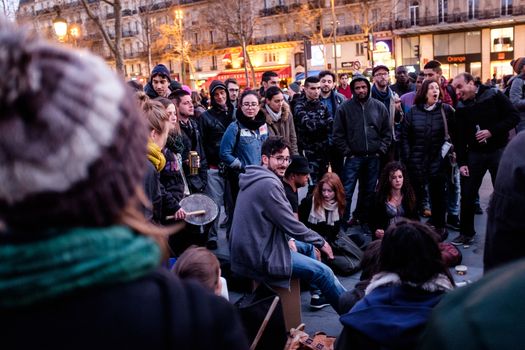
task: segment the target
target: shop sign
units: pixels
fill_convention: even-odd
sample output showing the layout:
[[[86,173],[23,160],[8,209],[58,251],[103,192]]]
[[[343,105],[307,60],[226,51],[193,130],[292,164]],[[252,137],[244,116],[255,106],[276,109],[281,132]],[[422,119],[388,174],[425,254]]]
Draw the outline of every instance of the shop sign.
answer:
[[[466,61],[466,56],[447,56],[447,62],[450,63],[465,63]]]

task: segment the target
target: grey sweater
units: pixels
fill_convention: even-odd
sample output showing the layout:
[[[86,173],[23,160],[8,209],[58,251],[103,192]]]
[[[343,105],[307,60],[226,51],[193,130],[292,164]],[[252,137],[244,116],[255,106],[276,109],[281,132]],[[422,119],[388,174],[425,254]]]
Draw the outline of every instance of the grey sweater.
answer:
[[[325,242],[321,236],[307,227],[295,218],[291,206],[286,197],[282,183],[272,171],[262,166],[247,166],[245,175],[241,173],[239,183],[240,189],[234,213],[230,239],[231,268],[234,273],[278,287],[288,288],[292,271],[291,260],[291,255],[287,240],[288,235],[298,240],[314,244],[317,247],[322,247]]]

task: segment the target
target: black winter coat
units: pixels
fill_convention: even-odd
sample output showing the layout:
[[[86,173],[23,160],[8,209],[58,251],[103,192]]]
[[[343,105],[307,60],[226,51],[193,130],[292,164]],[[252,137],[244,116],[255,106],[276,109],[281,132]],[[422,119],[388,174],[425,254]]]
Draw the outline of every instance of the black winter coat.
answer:
[[[508,132],[517,125],[520,120],[519,112],[502,92],[484,85],[481,85],[473,100],[459,102],[457,109],[457,133],[462,137],[458,137],[456,144],[457,157],[459,166],[467,165],[468,157],[468,152],[471,150],[484,153],[494,151],[505,147],[508,142]],[[477,124],[481,130],[488,129],[492,135],[485,144],[480,144],[475,137]]]
[[[160,181],[164,188],[167,199],[171,204],[171,216],[180,209],[179,201],[184,197],[184,184],[183,175],[175,155],[172,151],[165,148],[163,149],[163,153],[166,159],[166,164],[160,173]]]
[[[1,310],[0,315],[0,326],[4,331],[2,337],[2,349],[130,349],[151,349],[204,350],[212,349],[235,350],[249,349],[238,316],[226,300],[209,293],[196,284],[183,282],[164,268],[159,268],[153,272],[135,281],[108,286],[86,289],[55,300],[25,308],[17,308],[11,311]]]
[[[318,100],[308,100],[305,95],[295,102],[293,113],[297,137],[297,143],[299,154],[304,154],[309,160],[326,159],[326,152],[331,144],[333,120],[329,113],[327,108]]]
[[[179,122],[183,137],[183,142],[185,146],[182,156],[183,162],[183,168],[191,193],[200,193],[205,190],[207,183],[207,173],[208,165],[206,156],[203,145],[202,137],[197,123],[193,120],[189,118],[189,124],[184,124]],[[189,160],[189,151],[196,151],[200,158],[200,168],[198,174],[194,175],[190,175]]]
[[[200,129],[203,142],[203,148],[209,165],[216,167],[220,164],[220,158],[219,151],[222,138],[227,128],[234,119],[233,116],[233,110],[224,111],[217,107],[212,107],[212,108],[203,113],[199,118]]]
[[[445,139],[445,129],[441,109],[443,106],[448,122],[449,133],[452,138],[455,125],[454,114],[454,110],[451,106],[438,102],[435,108],[430,111],[425,110],[422,105],[416,105],[412,107],[405,117],[402,129],[401,138],[401,157],[406,166],[412,178],[421,182],[427,177],[442,174],[446,169],[447,162],[441,157],[441,149]]]

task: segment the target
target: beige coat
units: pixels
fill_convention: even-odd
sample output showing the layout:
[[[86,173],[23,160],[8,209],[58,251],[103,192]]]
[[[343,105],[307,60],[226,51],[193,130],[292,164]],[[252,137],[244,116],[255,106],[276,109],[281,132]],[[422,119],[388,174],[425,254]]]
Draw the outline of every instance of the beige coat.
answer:
[[[275,123],[267,111],[265,101],[263,98],[261,105],[261,110],[264,114],[266,118],[266,122],[268,126],[270,136],[282,136],[291,146],[290,152],[293,156],[298,154],[297,140],[293,118],[289,105],[285,102],[282,107],[281,119]]]

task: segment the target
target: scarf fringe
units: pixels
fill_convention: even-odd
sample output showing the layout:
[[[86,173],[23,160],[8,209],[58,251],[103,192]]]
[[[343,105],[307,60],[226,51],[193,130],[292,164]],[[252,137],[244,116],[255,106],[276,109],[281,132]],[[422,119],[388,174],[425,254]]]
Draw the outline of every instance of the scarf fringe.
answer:
[[[426,291],[430,292],[443,291],[448,291],[454,289],[454,287],[448,278],[443,274],[439,274],[430,280],[418,285],[414,283],[408,282],[402,282],[398,274],[389,272],[380,272],[375,274],[372,279],[365,291],[365,295],[367,295],[377,288],[382,286],[389,285],[399,285],[406,284],[413,287],[419,288]]]

